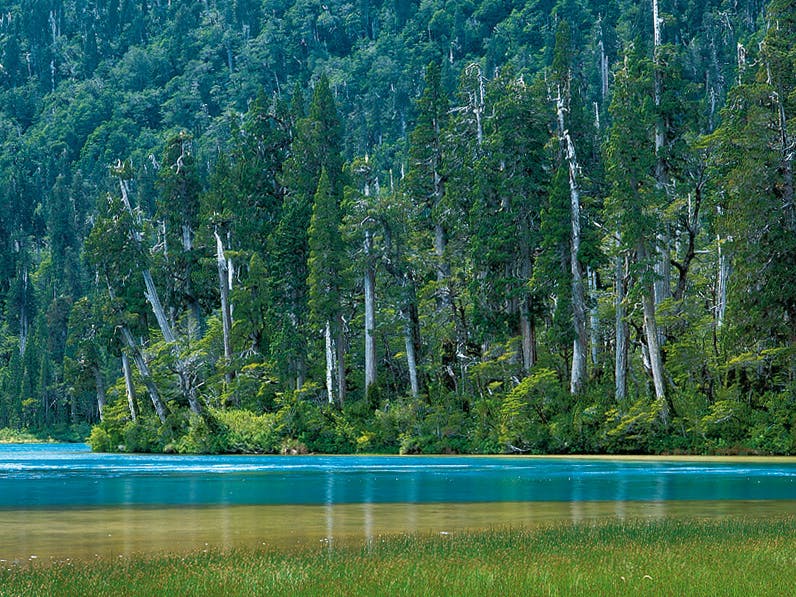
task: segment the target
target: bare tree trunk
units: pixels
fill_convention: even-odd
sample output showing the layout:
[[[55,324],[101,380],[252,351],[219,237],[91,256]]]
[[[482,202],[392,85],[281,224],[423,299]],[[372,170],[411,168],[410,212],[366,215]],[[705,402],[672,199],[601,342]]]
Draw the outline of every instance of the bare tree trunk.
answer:
[[[621,254],[617,254],[614,260],[615,314],[615,399],[619,402],[625,399],[627,391],[628,344],[628,328],[626,320],[625,295],[626,263]]]
[[[19,329],[19,348],[20,356],[24,356],[29,335],[29,323],[27,310],[28,277],[28,270],[25,264],[22,271],[22,294],[20,302]]]
[[[670,240],[669,230],[664,230],[657,235],[657,258],[654,269],[656,275],[653,287],[653,297],[656,308],[671,295]],[[662,20],[659,13],[658,0],[653,0],[653,24],[654,40],[653,57],[654,79],[654,101],[656,110],[660,110],[662,95],[663,77],[660,65],[659,51],[662,44],[662,34],[661,30]],[[659,189],[667,191],[667,174],[662,150],[665,142],[665,130],[663,121],[659,113],[655,128],[655,152],[657,159],[655,170],[656,185]],[[664,339],[662,332],[659,328],[658,344],[662,343]]]
[[[230,369],[232,361],[231,334],[232,322],[230,301],[229,300],[230,287],[229,280],[229,269],[227,260],[224,253],[224,249],[222,241],[217,231],[214,231],[217,247],[217,266],[219,278],[219,288],[220,292],[222,325],[223,345],[225,365],[225,382],[228,387],[232,384],[233,374]]]
[[[97,399],[98,410],[100,421],[104,421],[104,412],[106,404],[106,394],[105,381],[99,366],[94,365],[93,370],[95,378]]]
[[[730,273],[730,263],[728,258],[722,247],[723,240],[717,235],[718,268],[717,277],[717,286],[716,327],[720,329],[724,323],[727,303],[728,285]]]
[[[559,132],[559,140],[563,148],[569,172],[570,203],[571,213],[570,250],[570,264],[573,316],[573,324],[575,331],[575,337],[573,341],[573,354],[570,384],[570,394],[578,394],[582,390],[586,377],[586,347],[587,343],[586,324],[586,310],[582,268],[579,259],[581,239],[580,214],[580,196],[577,178],[579,169],[575,147],[565,123],[566,99],[560,86],[556,103]]]
[[[366,265],[365,263],[364,281],[365,337],[365,392],[366,396],[370,387],[375,383],[377,374],[376,363],[375,311],[375,272],[372,261],[373,245],[373,236],[371,230],[365,230],[365,237],[364,246]]]
[[[530,305],[530,298],[527,296],[522,296],[519,301],[519,311],[520,329],[522,348],[523,372],[527,375],[535,364],[537,359],[535,332],[532,319]],[[522,241],[520,245],[520,255],[521,261],[520,266],[521,278],[525,284],[531,279],[533,267],[530,248],[527,242]]]
[[[528,374],[537,361],[536,340],[535,328],[534,323],[529,311],[526,298],[521,307],[520,314],[520,320],[522,343],[523,368],[525,373]]]
[[[159,392],[152,378],[150,370],[132,334],[127,326],[121,326],[121,331],[123,339],[132,355],[151,400],[156,413],[162,423],[166,422],[167,411],[160,397]]]
[[[605,51],[602,23],[602,16],[600,16],[598,23],[599,30],[598,33],[599,39],[598,44],[600,56],[599,57],[600,78],[601,86],[601,104],[604,106],[608,96],[609,86],[609,61]]]
[[[136,399],[135,390],[132,377],[132,373],[127,353],[123,349],[121,354],[123,374],[130,413],[133,421],[137,421],[136,404]]]
[[[334,358],[333,345],[330,322],[327,320],[324,330],[325,348],[326,372],[326,380],[327,400],[329,405],[334,404],[334,385],[333,381],[334,371]]]
[[[587,276],[589,288],[589,293],[592,298],[591,306],[589,311],[590,327],[589,325],[592,366],[598,365],[599,353],[599,316],[596,298],[597,294],[597,275],[595,271],[587,267]]]
[[[415,346],[410,322],[406,324],[404,334],[405,346],[410,383],[410,390],[412,398],[417,398],[419,395],[419,385],[417,369],[417,363]]]
[[[342,315],[338,314],[337,329],[337,336],[335,344],[336,352],[335,362],[337,373],[337,397],[338,405],[341,409],[345,402],[347,392],[347,388],[345,370],[345,362],[344,323]]]
[[[665,386],[661,353],[658,341],[658,327],[656,322],[655,311],[654,289],[652,283],[644,283],[645,287],[642,293],[642,300],[645,336],[656,399],[660,403],[661,413],[661,418],[664,424],[668,424],[669,414],[665,394]],[[646,263],[648,256],[647,251],[643,243],[639,242],[637,246],[637,253],[640,263]]]
[[[150,271],[146,268],[142,273],[145,284],[145,297],[152,308],[162,334],[166,343],[172,343],[176,340],[161,302]],[[119,179],[123,203],[134,222],[139,225],[139,219],[132,208],[129,198],[129,190],[126,179],[121,178]],[[138,229],[134,228],[130,231],[137,245],[141,248],[142,242],[141,232]]]

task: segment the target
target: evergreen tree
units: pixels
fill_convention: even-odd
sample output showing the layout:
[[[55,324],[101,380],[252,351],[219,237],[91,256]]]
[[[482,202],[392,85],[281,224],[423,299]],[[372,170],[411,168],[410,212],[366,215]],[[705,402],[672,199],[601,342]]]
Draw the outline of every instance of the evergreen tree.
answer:
[[[654,393],[662,420],[667,424],[669,419],[669,406],[666,398],[662,356],[660,348],[654,296],[656,241],[665,198],[655,179],[656,158],[654,141],[655,121],[654,88],[650,61],[642,57],[631,47],[626,56],[623,66],[617,71],[611,106],[612,123],[605,149],[607,181],[610,185],[610,194],[605,203],[609,220],[619,232],[623,249],[632,253],[634,262],[635,285],[642,305],[646,346],[646,364],[652,377]]]
[[[312,215],[308,232],[309,257],[308,264],[308,281],[310,314],[314,324],[324,329],[327,398],[330,405],[336,401],[342,407],[346,389],[345,378],[343,321],[341,308],[343,243],[340,232],[341,220],[338,197],[333,194],[329,178],[323,167],[314,200]],[[337,387],[332,387],[335,378]]]

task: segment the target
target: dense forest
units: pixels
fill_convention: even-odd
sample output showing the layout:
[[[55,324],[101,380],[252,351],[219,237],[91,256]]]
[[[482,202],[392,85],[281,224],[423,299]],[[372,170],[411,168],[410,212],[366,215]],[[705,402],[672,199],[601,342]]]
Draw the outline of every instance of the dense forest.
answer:
[[[793,175],[796,121],[796,1],[777,0],[6,0],[0,19],[0,428],[87,437],[96,450],[203,452],[629,452],[796,453],[796,211]]]

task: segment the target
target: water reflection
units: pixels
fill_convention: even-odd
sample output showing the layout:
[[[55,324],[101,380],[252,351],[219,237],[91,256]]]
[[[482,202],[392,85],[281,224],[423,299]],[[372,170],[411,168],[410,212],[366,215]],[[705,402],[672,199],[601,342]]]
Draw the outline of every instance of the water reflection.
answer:
[[[333,545],[351,542],[366,545],[375,543],[380,536],[407,533],[454,533],[469,529],[508,527],[530,527],[564,521],[581,523],[605,519],[684,517],[715,518],[733,516],[760,517],[796,515],[796,501],[700,501],[621,502],[621,508],[614,502],[519,502],[436,504],[383,504],[373,503],[309,506],[242,506],[191,508],[135,508],[5,511],[0,518],[0,561],[26,561],[35,554],[40,562],[52,560],[106,558],[163,552],[189,552],[212,548],[252,547],[289,548],[299,546],[317,546],[331,549]]]

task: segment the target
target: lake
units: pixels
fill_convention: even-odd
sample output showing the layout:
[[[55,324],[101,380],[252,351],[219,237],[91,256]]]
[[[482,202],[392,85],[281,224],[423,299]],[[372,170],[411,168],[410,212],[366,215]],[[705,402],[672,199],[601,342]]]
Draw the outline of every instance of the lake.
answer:
[[[451,533],[470,528],[526,526],[564,520],[578,522],[602,518],[758,516],[796,514],[796,459],[601,458],[410,456],[201,456],[94,454],[84,445],[50,444],[34,445],[0,444],[0,563],[36,560],[126,557],[134,554],[262,545],[278,547],[377,540],[380,535],[409,532]]]

